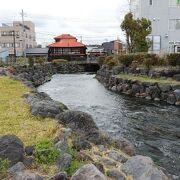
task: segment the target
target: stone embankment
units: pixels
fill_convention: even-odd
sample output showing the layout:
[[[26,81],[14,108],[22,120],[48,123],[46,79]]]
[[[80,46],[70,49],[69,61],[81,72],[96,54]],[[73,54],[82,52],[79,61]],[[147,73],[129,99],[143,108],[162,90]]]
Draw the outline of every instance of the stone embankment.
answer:
[[[108,179],[117,180],[132,180],[130,179],[139,180],[166,180],[176,178],[170,175],[163,169],[155,165],[151,158],[135,154],[134,146],[127,140],[123,138],[117,139],[113,139],[107,134],[99,130],[90,114],[82,112],[69,110],[63,103],[57,102],[53,100],[46,94],[37,92],[36,88],[37,84],[34,84],[34,79],[24,75],[23,78],[18,74],[19,70],[16,69],[16,73],[11,77],[21,80],[32,87],[34,87],[33,91],[24,95],[23,98],[30,106],[31,113],[36,116],[47,117],[51,117],[56,119],[57,123],[65,125],[65,128],[60,128],[58,134],[54,139],[54,147],[61,152],[57,160],[56,165],[59,169],[59,173],[52,177],[45,177],[29,171],[29,168],[35,160],[35,154],[33,146],[24,147],[23,142],[18,137],[11,135],[0,136],[0,159],[9,159],[10,165],[8,171],[10,179],[17,180],[23,179],[24,180],[30,179],[35,180],[47,179],[52,180],[69,180],[67,179],[76,180],[104,180]],[[82,162],[87,162],[81,167],[71,176],[65,172],[70,165],[73,157],[69,152],[70,145],[69,142],[71,142],[72,146],[78,153],[76,159]],[[30,68],[27,74],[33,74]],[[24,74],[24,71],[19,74]],[[26,83],[27,81],[33,84]]]
[[[121,93],[136,97],[143,98],[148,100],[161,101],[167,102],[168,104],[180,106],[180,84],[163,83],[159,82],[143,81],[131,79],[128,79],[121,77],[120,73],[124,72],[122,67],[116,67],[112,70],[107,69],[109,68],[104,67],[98,71],[97,75],[97,79],[105,85],[108,89],[117,93]],[[150,71],[155,73],[156,74],[158,73],[154,71]],[[174,74],[172,72],[172,70],[170,74]],[[176,77],[179,75],[173,75]],[[136,74],[137,76],[137,71],[134,75]],[[118,76],[116,75],[119,74]]]
[[[40,86],[41,85],[48,81],[50,81],[52,75],[57,74],[67,74],[80,73],[84,72],[84,68],[83,67],[78,65],[79,64],[57,64],[50,63],[42,65],[37,65],[32,67],[24,66],[16,66],[10,67],[5,69],[5,68],[0,69],[0,75],[8,75],[12,76],[13,74],[14,79],[20,80],[24,82],[27,86],[31,87],[31,88]]]

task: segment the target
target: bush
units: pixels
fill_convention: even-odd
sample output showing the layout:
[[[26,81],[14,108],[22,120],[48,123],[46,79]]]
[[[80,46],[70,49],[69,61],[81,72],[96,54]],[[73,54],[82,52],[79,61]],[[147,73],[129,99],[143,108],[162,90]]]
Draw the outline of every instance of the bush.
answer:
[[[149,69],[153,66],[153,62],[151,58],[146,58],[143,63],[144,66],[148,69]]]
[[[114,56],[107,56],[104,61],[104,63],[106,66],[107,64],[110,70],[112,67],[117,65],[119,63],[115,60]]]
[[[52,63],[57,64],[64,64],[68,63],[68,61],[64,59],[56,59],[52,60]]]
[[[40,141],[35,145],[35,157],[37,162],[43,164],[50,164],[54,163],[60,154],[60,151],[55,148],[52,140],[46,139],[44,139]]]
[[[134,59],[134,55],[122,55],[118,56],[118,59],[120,63],[121,64],[127,67],[129,67],[132,63]]]
[[[36,57],[35,59],[35,63],[42,65],[45,63],[46,59],[45,57]]]
[[[29,57],[28,59],[28,63],[30,67],[33,67],[34,65],[34,58],[33,57]]]
[[[171,54],[167,55],[167,60],[169,65],[172,66],[180,66],[180,54],[174,53],[176,54]]]
[[[8,160],[4,160],[0,159],[0,179],[5,179],[7,176],[7,171],[9,163]]]
[[[102,66],[104,64],[106,56],[99,56],[97,59],[99,65]]]

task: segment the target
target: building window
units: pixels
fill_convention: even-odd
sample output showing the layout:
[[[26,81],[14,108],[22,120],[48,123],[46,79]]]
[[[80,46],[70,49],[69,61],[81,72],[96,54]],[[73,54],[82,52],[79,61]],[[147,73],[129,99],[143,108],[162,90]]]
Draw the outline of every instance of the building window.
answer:
[[[153,1],[152,3],[152,0],[149,0],[149,4],[152,5]]]
[[[169,30],[180,30],[180,19],[170,19],[169,22]]]
[[[148,36],[148,42],[149,40],[151,47],[150,45],[149,51],[160,51],[161,47],[161,36],[155,35],[151,36]]]

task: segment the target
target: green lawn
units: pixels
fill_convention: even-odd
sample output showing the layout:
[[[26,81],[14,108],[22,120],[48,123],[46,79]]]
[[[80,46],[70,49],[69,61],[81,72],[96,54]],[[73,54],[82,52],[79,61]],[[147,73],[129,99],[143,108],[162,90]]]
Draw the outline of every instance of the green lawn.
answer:
[[[124,74],[120,74],[115,76],[121,78],[125,79],[136,80],[143,82],[149,82],[156,83],[154,82],[165,84],[175,84],[180,85],[180,82],[173,80],[166,79],[164,80],[165,79],[156,78],[152,78],[148,76],[142,75],[136,75]]]
[[[20,82],[18,81],[12,80],[7,77],[0,76],[0,135],[10,134],[14,134],[18,136],[24,143],[26,145],[34,144],[37,141],[43,138],[52,138],[58,129],[58,127],[55,121],[49,118],[45,118],[45,119],[38,117],[33,117],[29,111],[29,106],[25,103],[24,103],[22,98],[20,97],[27,92],[31,90],[28,88]]]

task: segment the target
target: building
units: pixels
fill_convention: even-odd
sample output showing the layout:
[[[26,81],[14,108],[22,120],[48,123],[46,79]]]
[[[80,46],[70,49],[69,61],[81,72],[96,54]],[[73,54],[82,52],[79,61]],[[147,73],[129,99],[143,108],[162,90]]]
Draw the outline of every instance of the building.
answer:
[[[49,45],[48,59],[50,60],[57,59],[77,60],[85,60],[87,56],[86,55],[86,49],[87,49],[85,45],[80,42],[78,42],[76,37],[74,37],[69,34],[63,34],[59,36],[54,38],[55,39],[55,43]]]
[[[150,39],[152,43],[152,47],[150,49],[151,52],[156,53],[173,53],[180,52],[180,0],[131,0],[130,4],[130,8],[135,18],[139,18],[144,17],[149,19],[152,23],[152,32],[148,39]]]
[[[8,56],[9,56],[8,50],[6,49],[1,49],[0,47],[0,61],[6,62],[4,61],[6,61]]]
[[[30,48],[26,49],[26,56],[29,57],[43,57],[47,58],[48,56],[48,50],[50,49],[46,48]]]
[[[122,53],[124,44],[119,40],[113,40],[115,41],[105,42],[102,44],[102,48],[103,48],[106,53],[107,51],[107,54],[118,54]]]
[[[22,22],[18,21],[14,21],[13,24],[10,25],[6,24],[2,24],[2,26],[0,26],[0,47],[8,49],[9,53],[10,56],[14,56],[15,53],[16,53],[17,56],[22,56],[25,51],[26,48],[32,48],[36,47],[37,43],[36,44],[35,28],[35,24],[30,21],[25,21],[23,26]],[[14,52],[14,41],[15,43],[15,47],[16,51]]]

